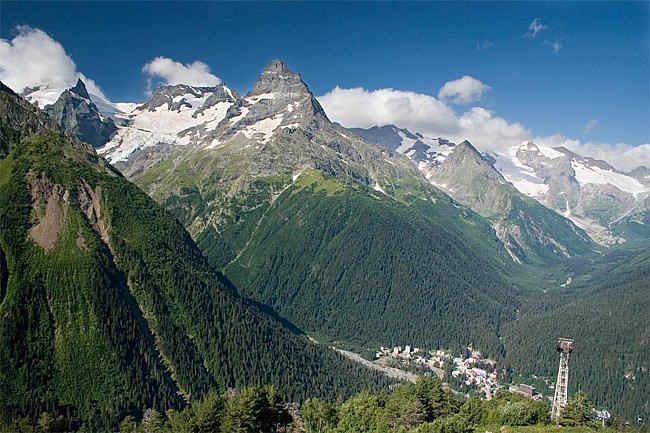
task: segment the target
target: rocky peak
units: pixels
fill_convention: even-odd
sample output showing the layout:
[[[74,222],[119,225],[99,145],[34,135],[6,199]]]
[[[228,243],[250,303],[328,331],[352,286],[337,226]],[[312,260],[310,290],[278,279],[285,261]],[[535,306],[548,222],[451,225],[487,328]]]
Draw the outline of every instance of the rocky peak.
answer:
[[[48,115],[53,120],[64,130],[82,141],[90,144],[94,147],[100,147],[108,142],[117,129],[112,119],[108,118],[103,118],[96,106],[91,100],[84,83],[79,79],[77,83],[73,88],[66,90],[62,93],[54,104],[46,105],[43,109]]]
[[[210,93],[214,91],[214,88],[206,87],[195,87],[183,84],[177,84],[175,85],[167,85],[154,89],[149,100],[137,108],[154,112],[158,108],[167,105],[168,111],[176,111],[183,107],[193,108],[187,99],[199,99],[203,97],[205,93]]]
[[[632,178],[636,179],[644,185],[650,188],[650,170],[645,166],[640,166],[630,172],[629,174]]]
[[[530,151],[537,152],[540,150],[539,149],[535,143],[531,140],[529,140],[521,145],[519,148],[520,151]]]
[[[91,99],[84,82],[80,79],[79,79],[74,87],[70,88],[70,92],[71,92],[87,100],[91,100]]]
[[[600,168],[600,169],[614,172],[619,173],[615,168],[605,161],[596,159],[591,157],[587,157],[579,155],[569,150],[564,147],[555,147],[553,149],[565,155],[568,159],[587,166]]]
[[[280,95],[287,98],[296,99],[306,96],[311,95],[311,93],[306,85],[302,80],[299,74],[290,71],[282,61],[278,60],[273,60],[263,71],[258,78],[255,84],[247,96],[247,98],[267,94]]]
[[[482,179],[493,179],[498,180],[502,184],[506,182],[502,175],[495,169],[491,162],[484,157],[469,141],[465,140],[454,147],[438,170],[437,175],[438,179],[453,177],[458,177],[458,182],[463,183],[473,172],[472,176],[480,175]]]

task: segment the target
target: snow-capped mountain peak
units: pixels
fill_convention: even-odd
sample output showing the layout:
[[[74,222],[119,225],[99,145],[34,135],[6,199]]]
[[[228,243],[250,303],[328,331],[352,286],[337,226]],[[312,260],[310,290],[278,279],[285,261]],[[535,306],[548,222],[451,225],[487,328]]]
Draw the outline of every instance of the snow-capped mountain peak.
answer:
[[[199,87],[180,84],[163,86],[154,90],[149,100],[141,104],[131,103],[115,103],[116,110],[115,117],[119,127],[118,134],[98,152],[114,163],[128,159],[134,152],[156,146],[163,155],[171,151],[177,146],[186,145],[197,142],[200,136],[215,128],[225,119],[230,107],[241,99],[238,93],[222,84],[214,87]]]
[[[605,244],[625,241],[625,235],[616,234],[613,224],[619,224],[623,221],[628,224],[646,225],[649,217],[648,200],[650,193],[650,183],[647,169],[637,169],[634,175],[622,173],[604,161],[581,156],[562,147],[553,148],[526,141],[503,152],[493,152],[482,155],[504,179],[522,193],[533,198],[584,228],[595,241]],[[445,172],[439,172],[440,168],[451,153],[457,146],[442,139],[428,139],[392,125],[353,130],[367,140],[408,155],[432,183],[446,190],[452,182],[445,182]],[[447,173],[450,177],[455,170],[450,170],[447,165]],[[456,160],[454,165],[458,166],[460,162]]]
[[[163,86],[153,91],[149,100],[142,104],[115,104],[120,111],[115,115],[120,131],[100,152],[113,163],[139,157],[137,152],[156,146],[156,151],[162,158],[178,146],[202,146],[209,149],[217,147],[238,136],[251,142],[241,145],[266,144],[279,130],[294,130],[307,125],[317,118],[326,119],[323,109],[298,74],[289,70],[283,62],[274,59],[262,72],[250,92],[244,97],[222,84],[215,87],[198,87],[183,85]]]

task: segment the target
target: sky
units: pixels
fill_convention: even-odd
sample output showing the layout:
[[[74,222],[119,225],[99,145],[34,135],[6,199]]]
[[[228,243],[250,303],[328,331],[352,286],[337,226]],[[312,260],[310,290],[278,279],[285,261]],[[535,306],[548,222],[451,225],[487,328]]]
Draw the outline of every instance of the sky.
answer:
[[[326,2],[235,2],[113,1],[33,2],[1,0],[0,5],[0,80],[16,90],[37,85],[48,79],[71,82],[82,76],[92,92],[115,102],[141,102],[156,85],[181,82],[193,85],[214,85],[221,82],[245,95],[265,66],[276,57],[300,75],[320,101],[330,119],[349,127],[367,127],[392,123],[432,137],[442,137],[458,142],[468,138],[480,151],[497,151],[531,139],[541,145],[564,146],[581,154],[605,159],[622,171],[644,164],[650,168],[650,2],[607,2],[505,2]]]

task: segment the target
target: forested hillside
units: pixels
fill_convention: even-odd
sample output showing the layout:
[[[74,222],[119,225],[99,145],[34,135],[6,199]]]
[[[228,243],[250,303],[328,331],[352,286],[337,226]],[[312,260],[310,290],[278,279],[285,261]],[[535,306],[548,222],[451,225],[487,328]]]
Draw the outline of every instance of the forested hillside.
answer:
[[[344,183],[315,171],[308,171],[298,177],[296,183],[281,194],[260,220],[254,234],[241,254],[224,270],[236,286],[253,298],[273,306],[278,312],[306,331],[326,334],[330,338],[368,346],[410,344],[429,347],[458,348],[474,343],[498,357],[498,328],[503,322],[513,319],[518,300],[515,290],[501,279],[492,262],[481,258],[490,251],[476,251],[476,245],[465,244],[455,232],[465,225],[467,233],[476,230],[478,225],[471,215],[446,226],[435,225],[422,212],[355,183]],[[498,254],[499,246],[495,239],[492,252]],[[445,221],[439,214],[435,221]]]
[[[554,385],[558,366],[558,358],[554,348],[558,337],[575,339],[575,348],[569,359],[570,376],[568,389],[572,393],[581,389],[588,393],[596,405],[630,418],[650,413],[650,374],[648,370],[650,355],[650,255],[647,250],[635,253],[615,252],[604,259],[605,263],[596,263],[590,266],[591,271],[582,280],[546,294],[523,304],[518,319],[504,327],[503,338],[507,351],[507,366],[518,374],[546,376]]]
[[[210,389],[222,392],[231,387],[273,384],[288,401],[298,401],[315,395],[331,399],[367,388],[380,389],[388,384],[387,380],[281,326],[276,320],[239,295],[220,280],[180,224],[141,191],[115,171],[88,146],[61,133],[41,114],[18,99],[15,94],[0,91],[0,124],[6,157],[0,161],[0,354],[0,425],[25,416],[35,421],[42,412],[62,416],[69,429],[80,424],[93,431],[112,426],[127,414],[139,415],[143,408],[166,409],[184,407],[187,402],[204,397]]]

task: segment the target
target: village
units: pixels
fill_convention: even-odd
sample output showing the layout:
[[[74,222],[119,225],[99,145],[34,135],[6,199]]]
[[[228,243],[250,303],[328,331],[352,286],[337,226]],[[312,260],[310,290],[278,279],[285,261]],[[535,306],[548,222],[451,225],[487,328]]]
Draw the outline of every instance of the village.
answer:
[[[498,372],[495,366],[495,361],[481,358],[481,352],[468,347],[468,357],[455,357],[447,351],[442,350],[428,351],[406,345],[389,348],[382,347],[376,352],[374,363],[379,365],[401,369],[422,374],[435,374],[444,379],[445,373],[450,374],[452,378],[466,390],[474,389],[483,394],[489,400],[494,392],[501,386],[498,382]],[[533,398],[537,396],[536,391],[531,387],[513,386],[510,390],[528,395]],[[451,380],[448,376],[447,381]]]

